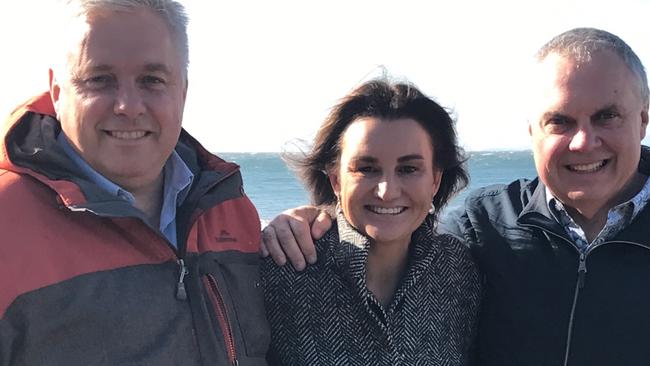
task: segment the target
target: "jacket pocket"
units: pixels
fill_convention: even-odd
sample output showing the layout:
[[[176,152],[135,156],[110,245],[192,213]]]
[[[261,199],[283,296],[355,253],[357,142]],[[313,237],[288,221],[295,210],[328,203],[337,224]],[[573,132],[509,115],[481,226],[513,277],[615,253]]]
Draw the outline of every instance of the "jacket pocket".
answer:
[[[261,286],[259,268],[261,261],[256,253],[243,253],[235,251],[204,253],[200,259],[200,271],[203,284],[213,304],[221,302],[224,313],[229,325],[237,356],[243,356],[251,358],[265,358],[270,342],[270,328],[266,319],[266,314],[264,306],[263,290]],[[221,333],[226,334],[222,328]],[[210,295],[210,290],[214,295]]]
[[[216,279],[213,275],[209,274],[202,277],[202,281],[205,288],[208,300],[214,310],[219,330],[220,329],[226,350],[228,360],[230,365],[237,365],[237,355],[234,337],[231,322],[229,318],[224,299],[221,291],[217,285]]]
[[[268,349],[270,342],[270,329],[266,318],[266,314],[264,306],[263,291],[261,286],[258,263],[253,264],[239,263],[221,263],[220,268],[228,291],[232,299],[234,317],[236,318],[235,323],[241,333],[247,357],[264,357]]]

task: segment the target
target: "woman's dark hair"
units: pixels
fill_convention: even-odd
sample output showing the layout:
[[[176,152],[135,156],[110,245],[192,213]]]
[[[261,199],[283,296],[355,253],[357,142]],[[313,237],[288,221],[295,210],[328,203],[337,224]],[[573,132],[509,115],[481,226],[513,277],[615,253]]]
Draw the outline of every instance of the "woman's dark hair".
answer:
[[[406,118],[412,119],[419,123],[429,135],[433,146],[433,164],[443,172],[439,189],[433,199],[437,214],[447,203],[452,196],[468,184],[468,175],[463,164],[466,159],[463,150],[458,146],[456,133],[454,127],[454,121],[446,110],[409,83],[393,83],[384,79],[376,79],[362,84],[346,96],[332,109],[315,136],[311,151],[301,156],[284,157],[296,171],[310,192],[313,203],[322,206],[333,206],[337,200],[326,173],[337,164],[341,154],[341,140],[346,128],[357,119],[371,117],[389,121]]]

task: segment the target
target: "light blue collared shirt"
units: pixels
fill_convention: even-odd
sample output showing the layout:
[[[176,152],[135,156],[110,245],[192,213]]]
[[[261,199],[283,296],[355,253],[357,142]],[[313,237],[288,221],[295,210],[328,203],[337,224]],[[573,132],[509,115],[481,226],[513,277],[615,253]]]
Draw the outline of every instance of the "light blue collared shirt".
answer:
[[[581,251],[585,251],[590,247],[611,239],[623,229],[629,225],[637,215],[647,204],[650,199],[650,179],[647,179],[643,187],[633,198],[614,207],[608,211],[607,220],[605,225],[596,237],[589,243],[583,230],[573,219],[568,213],[563,204],[553,196],[547,186],[546,190],[547,204],[552,215],[556,221],[562,225],[567,233],[576,244]]]
[[[177,248],[176,213],[177,207],[181,205],[185,199],[188,193],[193,180],[194,176],[183,160],[180,157],[176,151],[173,151],[170,157],[165,164],[163,170],[164,178],[163,199],[160,217],[160,232]],[[123,199],[133,205],[135,204],[135,197],[129,192],[111,181],[102,175],[89,165],[73,148],[62,131],[56,140],[70,158],[92,182],[108,193],[117,198]]]

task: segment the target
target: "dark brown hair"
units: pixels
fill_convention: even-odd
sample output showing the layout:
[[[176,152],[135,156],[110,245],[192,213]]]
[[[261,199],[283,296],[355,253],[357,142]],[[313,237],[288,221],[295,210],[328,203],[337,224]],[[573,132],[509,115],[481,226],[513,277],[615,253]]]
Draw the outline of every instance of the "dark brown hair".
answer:
[[[322,206],[333,206],[337,200],[326,173],[330,169],[336,166],[341,154],[341,138],[347,127],[357,119],[367,117],[379,118],[388,122],[409,117],[419,123],[429,135],[433,145],[433,165],[443,171],[439,189],[433,199],[437,214],[447,203],[452,196],[468,184],[468,174],[464,167],[465,157],[464,152],[458,145],[453,119],[447,111],[434,101],[426,96],[410,83],[393,83],[383,78],[366,82],[344,97],[331,111],[321,126],[314,139],[312,149],[301,156],[284,156],[288,163],[295,169],[310,193],[314,204]]]

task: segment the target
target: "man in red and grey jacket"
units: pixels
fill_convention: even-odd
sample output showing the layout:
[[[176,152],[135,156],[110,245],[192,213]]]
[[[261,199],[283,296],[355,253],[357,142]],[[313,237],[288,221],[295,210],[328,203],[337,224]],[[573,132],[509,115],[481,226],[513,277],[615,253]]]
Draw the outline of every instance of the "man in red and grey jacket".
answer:
[[[69,13],[61,62],[50,69],[50,90],[15,109],[1,132],[0,174],[0,365],[263,365],[269,339],[258,275],[259,217],[244,192],[238,166],[212,155],[181,128],[187,85],[188,54],[185,11],[177,1],[115,0],[90,1],[74,0],[64,4]]]

